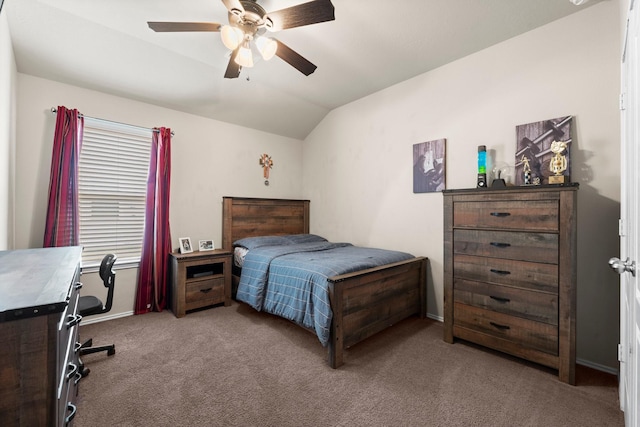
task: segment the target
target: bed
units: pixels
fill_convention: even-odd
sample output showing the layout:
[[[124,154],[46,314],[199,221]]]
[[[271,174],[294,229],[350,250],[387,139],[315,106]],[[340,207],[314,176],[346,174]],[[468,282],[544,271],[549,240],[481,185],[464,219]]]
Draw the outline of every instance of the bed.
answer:
[[[326,345],[328,350],[328,365],[335,369],[344,363],[344,350],[398,322],[413,315],[426,317],[426,291],[427,257],[411,257],[407,259],[375,267],[328,277],[327,281],[328,295],[332,316]],[[223,249],[234,251],[234,242],[244,239],[260,236],[284,236],[309,234],[309,200],[272,199],[232,197],[223,197]],[[233,294],[236,295],[241,278],[239,270],[234,267],[233,282]]]

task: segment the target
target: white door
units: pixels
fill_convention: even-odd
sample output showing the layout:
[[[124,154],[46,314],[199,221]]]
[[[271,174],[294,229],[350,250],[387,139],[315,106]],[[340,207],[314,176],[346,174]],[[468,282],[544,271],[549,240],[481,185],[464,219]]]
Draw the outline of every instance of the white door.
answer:
[[[638,64],[640,50],[638,45],[640,13],[636,0],[631,0],[627,23],[627,30],[622,63],[622,89],[621,106],[622,110],[621,175],[620,255],[622,260],[613,257],[610,261],[611,266],[620,273],[620,340],[619,352],[620,367],[619,388],[621,409],[625,412],[625,426],[639,426],[638,411],[638,389],[640,385],[640,373],[638,367],[638,353],[640,349],[640,291],[636,266],[638,255],[638,233],[640,233],[639,215],[640,211],[638,192],[640,188],[640,174],[637,170],[640,166],[640,137],[638,129],[640,125],[640,95],[639,91],[640,71]]]

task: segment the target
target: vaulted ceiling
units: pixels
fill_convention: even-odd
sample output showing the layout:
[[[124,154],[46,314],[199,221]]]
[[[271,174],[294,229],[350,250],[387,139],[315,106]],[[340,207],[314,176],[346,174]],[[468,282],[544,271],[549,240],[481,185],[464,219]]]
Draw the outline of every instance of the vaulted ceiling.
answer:
[[[293,138],[304,139],[330,110],[588,7],[602,0],[592,0],[579,7],[566,0],[333,0],[336,20],[277,32],[278,39],[318,66],[317,70],[307,77],[277,57],[267,61],[257,59],[254,68],[243,68],[238,79],[223,79],[230,53],[222,44],[219,33],[156,33],[148,28],[147,21],[187,21],[228,23],[227,10],[221,0],[5,0],[2,12],[7,14],[18,71],[24,73]],[[302,0],[257,0],[268,12],[306,2]]]

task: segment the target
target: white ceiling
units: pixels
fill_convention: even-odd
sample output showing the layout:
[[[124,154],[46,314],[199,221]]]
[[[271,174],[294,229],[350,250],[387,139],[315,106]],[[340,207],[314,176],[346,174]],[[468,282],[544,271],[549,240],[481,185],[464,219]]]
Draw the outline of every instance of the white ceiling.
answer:
[[[277,57],[268,61],[256,61],[254,68],[243,68],[239,79],[224,79],[229,53],[221,42],[219,33],[156,33],[148,28],[146,21],[198,21],[227,23],[227,12],[221,0],[5,0],[2,12],[7,14],[18,71],[24,73],[298,139],[304,139],[330,110],[590,6],[602,0],[593,0],[579,7],[566,0],[334,0],[336,20],[275,33],[278,39],[318,66],[317,71],[307,77]],[[258,0],[267,12],[299,4],[306,0]]]

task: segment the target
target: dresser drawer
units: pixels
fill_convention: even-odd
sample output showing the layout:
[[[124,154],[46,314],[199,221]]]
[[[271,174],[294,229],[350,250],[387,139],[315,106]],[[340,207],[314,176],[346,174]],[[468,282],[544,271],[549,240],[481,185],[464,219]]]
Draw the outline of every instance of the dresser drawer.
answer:
[[[503,339],[524,347],[540,351],[554,355],[558,355],[558,336],[557,327],[547,324],[533,321],[485,309],[454,303],[454,328],[463,328],[487,335]],[[482,344],[482,337],[478,337],[478,341]]]
[[[225,281],[224,277],[218,277],[205,280],[193,281],[186,282],[185,299],[187,310],[225,302]]]
[[[558,260],[558,234],[545,233],[475,230],[458,229],[454,231],[454,253],[517,260],[557,264]]]
[[[73,285],[70,287],[69,302],[61,317],[58,327],[58,332],[59,338],[57,342],[59,363],[58,367],[56,395],[57,401],[57,410],[56,417],[58,421],[58,425],[72,425],[72,422],[66,423],[66,419],[72,420],[75,415],[75,405],[78,383],[81,377],[79,370],[79,353],[80,345],[78,338],[79,323],[82,317],[78,314],[79,290],[82,286],[77,280],[79,273],[76,273],[76,278]]]
[[[58,328],[57,353],[57,360],[61,362],[61,363],[69,358],[70,352],[69,342],[73,340],[73,345],[77,339],[77,331],[78,325],[82,317],[77,312],[77,307],[79,299],[79,293],[76,288],[70,295],[69,303],[61,315],[57,326]],[[57,376],[57,385],[61,382],[66,370],[66,363],[58,366],[60,371]]]
[[[456,279],[454,283],[455,291],[454,298],[455,302],[519,317],[526,319],[547,323],[558,326],[558,294],[533,291],[498,285],[461,279]]]
[[[559,228],[558,212],[559,214],[558,202],[554,200],[542,200],[536,201],[529,200],[525,201],[492,201],[484,202],[480,201],[458,202],[454,203],[453,222],[453,227],[462,227],[488,229],[511,229],[552,232],[557,232]]]
[[[455,279],[463,279],[511,286],[519,288],[555,293],[558,291],[558,266],[553,264],[536,263],[503,259],[454,254],[453,275]]]
[[[57,416],[59,425],[72,425],[64,422],[65,419],[72,420],[75,415],[76,408],[75,405],[76,400],[78,383],[81,378],[78,356],[80,345],[77,341],[78,337],[78,327],[77,325],[72,328],[72,333],[70,334],[67,349],[67,358],[64,360],[62,374],[58,384],[57,395],[57,401],[58,411]]]

